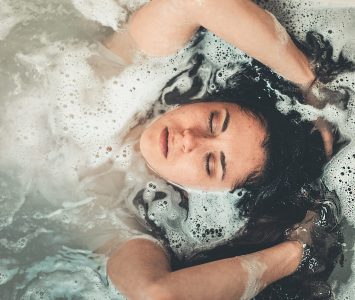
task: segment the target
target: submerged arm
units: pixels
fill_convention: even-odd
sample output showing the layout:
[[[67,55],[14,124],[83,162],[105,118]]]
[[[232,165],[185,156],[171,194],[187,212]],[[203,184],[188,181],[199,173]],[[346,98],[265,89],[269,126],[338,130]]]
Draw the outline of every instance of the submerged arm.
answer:
[[[146,239],[137,239],[126,242],[109,260],[107,266],[108,275],[115,286],[131,300],[190,299],[216,300],[221,299],[249,299],[273,282],[291,274],[295,271],[301,259],[302,248],[299,242],[285,242],[271,248],[247,255],[225,259],[172,272],[167,258],[161,247]]]
[[[261,8],[249,0],[153,0],[135,13],[130,19],[129,28],[130,33],[137,46],[144,52],[151,55],[168,55],[177,50],[193,36],[200,26],[204,27],[263,63],[287,79],[305,88],[311,84],[315,77],[305,56],[294,44],[285,30],[272,14]]]

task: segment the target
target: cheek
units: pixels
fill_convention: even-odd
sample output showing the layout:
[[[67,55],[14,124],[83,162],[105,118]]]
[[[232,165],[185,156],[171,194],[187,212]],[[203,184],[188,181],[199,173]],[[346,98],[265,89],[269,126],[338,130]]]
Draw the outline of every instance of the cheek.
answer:
[[[157,152],[155,144],[154,133],[154,131],[149,128],[148,129],[144,131],[140,139],[140,150],[143,157],[147,162],[148,164],[152,164],[156,160]]]
[[[187,106],[183,108],[173,111],[167,115],[165,121],[166,121],[168,125],[172,126],[177,129],[181,129],[181,130],[189,128],[193,128],[198,125],[200,121],[204,119],[204,112],[195,108],[189,107]]]
[[[188,187],[202,187],[206,185],[205,178],[201,172],[201,167],[197,165],[196,160],[184,159],[180,159],[178,163],[168,165],[166,171],[166,179],[167,179],[180,185]]]

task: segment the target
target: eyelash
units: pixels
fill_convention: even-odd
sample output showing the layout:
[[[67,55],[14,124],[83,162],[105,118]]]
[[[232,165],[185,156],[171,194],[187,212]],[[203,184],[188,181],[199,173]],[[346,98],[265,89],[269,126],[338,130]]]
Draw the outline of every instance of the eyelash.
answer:
[[[211,134],[213,134],[213,120],[215,116],[216,112],[211,112],[208,119],[208,127]]]
[[[213,111],[209,114],[208,123],[209,132],[212,134],[214,133],[213,130],[213,122],[214,118],[217,113],[218,112]],[[205,158],[205,168],[208,175],[209,176],[211,176],[210,164],[210,160],[212,155],[211,153],[208,153]]]
[[[208,175],[209,177],[211,174],[211,173],[210,169],[209,164],[212,154],[210,153],[208,153],[205,158],[205,168]]]

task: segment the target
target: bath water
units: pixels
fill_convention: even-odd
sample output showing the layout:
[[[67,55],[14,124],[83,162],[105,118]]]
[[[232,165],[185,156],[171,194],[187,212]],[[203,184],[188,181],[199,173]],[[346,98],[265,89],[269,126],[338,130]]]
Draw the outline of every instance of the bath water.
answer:
[[[125,137],[137,120],[144,118],[149,112],[170,109],[164,105],[156,102],[170,78],[191,68],[191,58],[197,53],[203,53],[209,63],[201,67],[198,75],[206,82],[212,73],[218,73],[218,83],[223,86],[230,75],[238,70],[238,64],[231,67],[229,63],[251,61],[243,53],[208,32],[196,46],[188,45],[177,54],[166,58],[147,58],[138,53],[132,67],[113,57],[98,43],[114,30],[121,30],[130,13],[148,1],[108,0],[102,1],[60,0],[0,0],[0,167],[0,299],[124,299],[109,282],[105,270],[106,251],[99,248],[111,239],[122,240],[146,231],[145,225],[135,221],[130,208],[139,216],[143,213],[134,202],[134,195],[145,188],[145,199],[150,203],[148,217],[166,230],[169,241],[178,256],[189,257],[205,249],[224,243],[245,224],[246,220],[240,219],[235,204],[243,195],[243,190],[233,194],[208,194],[192,191],[189,196],[188,211],[180,205],[181,197],[173,188],[146,172],[146,167]],[[334,271],[331,281],[337,299],[352,299],[355,288],[353,249],[353,240],[355,192],[355,99],[351,93],[347,111],[329,106],[320,111],[300,105],[296,107],[308,120],[323,116],[337,124],[342,133],[351,143],[341,150],[326,167],[323,177],[327,185],[339,195],[348,225],[345,229],[345,263]],[[355,4],[351,1],[309,0],[258,1],[278,18],[280,23],[302,40],[309,30],[315,30],[331,41],[336,58],[342,50],[346,57],[354,61],[354,36]],[[328,84],[331,89],[343,85],[354,91],[355,80],[354,74],[344,73]],[[181,76],[174,86],[182,92],[189,90],[193,83],[193,77]],[[100,67],[101,63],[115,65],[114,74],[109,76]],[[151,201],[157,190],[166,194],[158,201]],[[215,88],[205,82],[206,90]],[[201,235],[207,230],[216,234]]]

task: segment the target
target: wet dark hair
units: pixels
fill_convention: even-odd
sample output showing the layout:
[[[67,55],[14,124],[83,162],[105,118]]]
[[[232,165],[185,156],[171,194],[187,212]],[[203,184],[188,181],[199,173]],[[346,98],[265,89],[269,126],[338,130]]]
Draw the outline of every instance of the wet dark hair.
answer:
[[[297,111],[293,110],[286,114],[281,113],[276,107],[276,102],[290,100],[291,104],[297,101],[303,103],[304,99],[301,90],[295,85],[279,76],[256,60],[239,66],[238,72],[228,78],[224,87],[219,86],[217,78],[219,69],[213,72],[208,80],[199,77],[199,69],[209,63],[202,53],[197,53],[192,59],[191,68],[179,74],[170,80],[162,94],[162,101],[169,105],[196,102],[196,95],[200,97],[197,101],[212,102],[219,101],[235,103],[261,120],[266,125],[268,136],[265,146],[267,157],[266,165],[262,173],[247,178],[242,186],[248,191],[239,204],[243,216],[250,219],[246,229],[248,238],[243,242],[253,245],[257,248],[264,248],[280,241],[283,236],[284,229],[302,220],[307,210],[313,205],[304,195],[303,189],[307,189],[307,185],[319,178],[322,173],[326,160],[322,138],[312,122],[302,120],[301,116]],[[329,42],[325,40],[319,33],[309,32],[306,37],[306,41],[302,43],[295,40],[316,67],[315,71],[318,79],[323,82],[329,82],[342,72],[355,70],[354,63],[345,59],[341,52],[337,61],[332,59],[333,50]],[[174,86],[181,76],[188,75],[193,81],[190,89],[180,94],[179,88]],[[206,81],[209,86],[213,86],[213,89],[206,88]],[[234,65],[226,66],[233,70]],[[206,91],[202,97],[200,91]],[[349,96],[344,92],[343,98]]]
[[[197,95],[201,96],[201,91],[207,91],[201,98],[205,101],[220,101],[234,103],[238,105],[263,121],[267,129],[268,137],[265,146],[267,154],[267,161],[262,174],[247,178],[243,186],[247,191],[238,204],[242,216],[247,217],[249,221],[237,237],[230,243],[203,253],[188,261],[177,261],[175,266],[180,267],[253,252],[270,247],[284,240],[285,230],[303,219],[307,211],[316,207],[322,200],[322,189],[319,184],[314,184],[322,173],[326,160],[322,138],[312,122],[302,120],[300,114],[293,109],[285,115],[276,109],[276,102],[290,99],[292,103],[304,101],[301,90],[296,86],[280,77],[256,60],[242,66],[238,72],[228,78],[225,86],[219,86],[216,79],[217,72],[212,73],[207,83],[214,89],[206,89],[205,82],[199,75],[199,67],[209,63],[202,53],[195,55],[191,69],[185,71],[173,78],[167,85],[168,92],[163,91],[162,101],[167,104],[181,104],[193,102]],[[332,59],[332,48],[329,42],[325,41],[322,36],[314,32],[309,32],[304,43],[297,43],[315,64],[315,71],[320,81],[325,82],[331,81],[339,74],[346,71],[355,71],[354,64],[347,60],[340,54],[338,61]],[[191,89],[182,93],[173,85],[180,77],[187,75],[194,80]],[[326,276],[321,279],[325,280],[334,267],[334,258],[339,255],[341,247],[338,242],[334,255],[328,260]],[[268,289],[258,298],[263,299],[284,299]],[[335,238],[341,239],[339,231]],[[349,95],[345,93],[343,98]]]
[[[208,250],[184,261],[177,259],[166,235],[164,230],[146,217],[146,221],[153,235],[164,242],[171,255],[172,268],[176,269],[219,259],[250,253],[273,246],[285,240],[285,231],[302,220],[309,209],[314,210],[324,201],[324,186],[319,182],[326,160],[322,137],[312,122],[305,121],[297,111],[292,109],[292,104],[304,101],[303,94],[297,86],[285,80],[254,59],[249,63],[239,64],[237,69],[233,64],[225,67],[239,70],[228,78],[224,86],[219,86],[217,78],[219,70],[212,71],[208,80],[199,75],[200,69],[211,64],[202,53],[197,53],[191,60],[191,67],[172,78],[163,90],[160,103],[169,105],[193,103],[197,101],[212,102],[219,101],[233,103],[240,106],[245,112],[250,113],[259,119],[267,129],[268,135],[264,145],[267,156],[266,164],[261,174],[251,174],[241,186],[246,191],[236,205],[240,212],[241,217],[246,217],[248,221],[233,240],[214,249]],[[307,293],[320,292],[335,265],[336,259],[340,256],[342,237],[340,228],[337,223],[331,230],[332,247],[323,247],[319,239],[319,249],[327,249],[327,254],[323,255],[322,272],[316,274],[311,281],[309,277],[305,279],[295,276],[281,280],[281,284],[276,283],[257,296],[257,299],[312,299]],[[314,32],[308,32],[305,44],[296,42],[315,64],[316,75],[321,82],[327,82],[334,79],[340,73],[355,70],[355,64],[346,60],[341,53],[337,62],[332,59],[332,47],[322,36]],[[177,82],[187,76],[192,80],[191,88],[180,92]],[[182,201],[179,205],[188,209],[188,194],[179,188],[173,187],[180,193]],[[291,108],[288,113],[281,113],[277,108],[277,102],[286,101]],[[342,101],[347,102],[348,93],[340,91]],[[301,295],[299,291],[304,286],[307,294]],[[152,108],[151,115],[155,114]]]
[[[263,172],[259,175],[247,178],[242,187],[248,191],[239,204],[243,216],[251,219],[246,228],[248,239],[248,243],[263,248],[279,241],[286,228],[302,219],[308,207],[307,201],[301,197],[296,196],[297,192],[306,182],[311,182],[320,176],[326,159],[322,139],[318,131],[314,130],[313,123],[301,120],[300,114],[294,111],[286,115],[276,109],[276,102],[279,98],[276,91],[282,91],[294,100],[302,97],[298,88],[282,79],[255,60],[251,65],[243,65],[241,70],[229,78],[224,88],[220,88],[214,83],[217,88],[202,97],[205,102],[212,102],[219,101],[235,103],[264,122],[267,128],[268,136],[265,147],[267,154],[267,160]],[[183,94],[179,93],[178,89],[174,89],[170,92],[165,94],[164,100],[167,104],[190,103],[192,98],[203,88],[203,82],[195,75],[195,81],[191,89]],[[189,72],[189,77],[198,72],[198,67],[206,63],[202,54],[198,54],[194,58],[193,68]],[[174,77],[169,84],[172,84],[178,79]],[[276,82],[277,86],[273,89]]]

